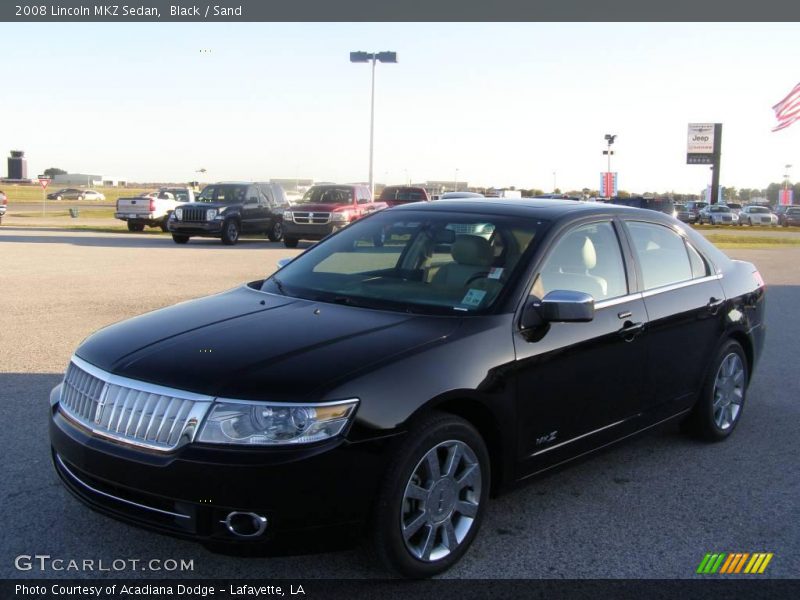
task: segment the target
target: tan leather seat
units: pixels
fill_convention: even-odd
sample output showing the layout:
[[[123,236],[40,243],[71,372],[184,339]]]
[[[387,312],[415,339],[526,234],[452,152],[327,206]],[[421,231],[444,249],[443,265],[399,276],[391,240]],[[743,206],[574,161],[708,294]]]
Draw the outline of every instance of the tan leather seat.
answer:
[[[541,274],[540,288],[542,295],[554,290],[572,290],[588,293],[598,300],[607,297],[608,284],[604,278],[593,275],[588,272],[596,267],[597,257],[595,247],[590,238],[584,235],[572,235],[567,238],[556,248],[556,252],[547,259],[548,270]]]
[[[488,241],[482,237],[474,235],[457,235],[451,249],[451,256],[455,262],[440,266],[431,283],[451,287],[464,287],[470,279],[475,278],[480,275],[487,276],[494,259],[492,247]]]

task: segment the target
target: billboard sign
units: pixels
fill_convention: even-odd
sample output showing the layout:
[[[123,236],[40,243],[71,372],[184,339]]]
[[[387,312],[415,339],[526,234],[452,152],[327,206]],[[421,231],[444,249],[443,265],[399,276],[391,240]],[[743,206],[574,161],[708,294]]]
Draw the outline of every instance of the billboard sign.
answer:
[[[715,123],[691,123],[688,125],[687,146],[687,164],[713,164],[713,160],[715,151]]]
[[[788,189],[783,189],[779,190],[779,205],[793,205],[793,189]]]
[[[617,176],[617,172],[601,172],[600,193],[600,197],[609,198],[616,196],[618,192]]]

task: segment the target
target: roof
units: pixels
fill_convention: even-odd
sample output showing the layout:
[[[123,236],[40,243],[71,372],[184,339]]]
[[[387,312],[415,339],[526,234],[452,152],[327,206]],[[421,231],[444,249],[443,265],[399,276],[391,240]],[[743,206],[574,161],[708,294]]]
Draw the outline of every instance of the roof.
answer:
[[[542,218],[550,220],[556,219],[571,213],[579,214],[588,216],[594,214],[625,214],[630,215],[632,211],[640,211],[649,216],[661,214],[655,211],[624,206],[601,203],[566,200],[545,200],[533,199],[475,198],[469,199],[438,200],[428,203],[418,203],[408,204],[392,208],[393,211],[404,210],[423,210],[428,211],[486,213],[513,216]]]

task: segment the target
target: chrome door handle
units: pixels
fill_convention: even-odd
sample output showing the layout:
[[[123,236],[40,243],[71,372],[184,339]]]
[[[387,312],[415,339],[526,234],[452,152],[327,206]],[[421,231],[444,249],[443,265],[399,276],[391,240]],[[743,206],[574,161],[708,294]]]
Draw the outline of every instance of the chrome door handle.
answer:
[[[624,339],[629,342],[633,340],[644,328],[644,323],[642,322],[633,323],[627,320],[622,328],[618,331],[618,335]]]

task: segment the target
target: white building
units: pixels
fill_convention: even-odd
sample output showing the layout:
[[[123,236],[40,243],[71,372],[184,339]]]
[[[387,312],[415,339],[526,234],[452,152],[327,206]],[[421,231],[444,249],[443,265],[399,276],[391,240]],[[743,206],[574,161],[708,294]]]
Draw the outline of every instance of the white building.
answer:
[[[53,184],[64,185],[76,185],[90,187],[95,187],[102,186],[109,187],[124,186],[126,182],[112,177],[93,174],[69,173],[65,174],[54,175]]]

